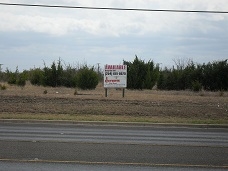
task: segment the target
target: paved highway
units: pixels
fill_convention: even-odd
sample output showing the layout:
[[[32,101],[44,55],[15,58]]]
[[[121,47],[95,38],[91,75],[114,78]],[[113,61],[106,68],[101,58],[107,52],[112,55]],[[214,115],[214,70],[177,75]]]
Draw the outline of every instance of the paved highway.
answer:
[[[159,170],[195,170],[223,170],[228,169],[228,128],[210,128],[188,127],[162,126],[144,126],[110,125],[74,124],[68,124],[12,123],[8,123],[0,122],[0,171],[3,167],[13,170],[19,166],[24,170],[36,167],[40,168],[47,166],[47,168],[41,170],[53,170],[53,167],[60,165],[67,168],[73,165],[72,169],[78,168],[78,170],[102,170],[132,170],[150,170],[151,168]]]

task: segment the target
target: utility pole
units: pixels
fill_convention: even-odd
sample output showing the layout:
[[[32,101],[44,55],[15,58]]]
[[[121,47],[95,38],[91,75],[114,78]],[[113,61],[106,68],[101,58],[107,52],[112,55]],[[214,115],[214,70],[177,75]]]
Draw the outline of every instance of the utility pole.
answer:
[[[2,81],[2,65],[4,64],[0,64],[0,81]]]
[[[2,70],[2,65],[4,64],[0,64],[0,74]]]
[[[98,70],[97,71],[99,76],[100,68],[100,63],[97,63],[98,67]]]

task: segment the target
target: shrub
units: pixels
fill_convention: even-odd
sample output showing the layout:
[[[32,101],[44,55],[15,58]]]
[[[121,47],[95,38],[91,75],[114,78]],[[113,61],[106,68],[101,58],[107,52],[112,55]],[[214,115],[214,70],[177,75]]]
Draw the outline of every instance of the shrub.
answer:
[[[26,76],[22,73],[20,74],[19,74],[17,79],[16,82],[17,85],[22,87],[25,86],[26,82]]]
[[[8,82],[8,84],[15,84],[19,86],[25,86],[28,75],[28,72],[26,71],[24,71],[21,73],[20,74],[17,67],[15,72],[11,72],[11,71],[7,69],[6,73]]]
[[[59,59],[57,64],[56,64],[55,60],[52,64],[50,68],[46,66],[45,66],[43,70],[43,83],[41,83],[45,86],[49,86],[54,87],[61,86],[63,85],[62,81],[63,83],[62,75],[63,77],[63,67],[61,63],[61,60]]]
[[[18,69],[17,67],[15,72],[13,72],[8,69],[6,71],[7,79],[7,83],[10,84],[16,84],[17,80],[17,77],[19,73]]]
[[[6,86],[5,85],[1,85],[0,83],[0,89],[2,90],[6,90]]]
[[[156,67],[153,61],[150,61],[146,62],[140,59],[136,56],[133,62],[123,61],[124,65],[127,65],[127,88],[132,89],[152,89],[153,87],[156,83],[158,79],[159,75],[159,68],[158,64]]]
[[[30,73],[30,78],[29,78],[32,85],[42,85],[44,76],[44,72],[40,69],[39,68],[37,69],[31,70]]]
[[[196,92],[198,92],[202,90],[202,86],[200,82],[199,81],[195,81],[193,82],[192,83],[192,90]]]
[[[16,74],[12,73],[11,72],[8,78],[8,82],[7,80],[8,84],[16,84],[17,80],[16,78]]]
[[[80,69],[77,75],[77,81],[78,85],[76,85],[80,88],[85,90],[86,89],[95,89],[98,84],[98,77],[97,73],[92,69],[94,68],[89,69],[89,68],[85,66],[84,68]]]
[[[75,89],[74,94],[75,95],[79,94],[78,93],[77,89]]]
[[[219,92],[219,96],[222,97],[224,94],[224,90],[220,90]]]

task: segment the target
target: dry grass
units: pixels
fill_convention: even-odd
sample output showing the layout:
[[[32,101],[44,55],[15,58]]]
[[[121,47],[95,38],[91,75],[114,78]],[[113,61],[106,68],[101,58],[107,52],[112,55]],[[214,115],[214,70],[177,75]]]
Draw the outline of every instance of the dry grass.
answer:
[[[7,85],[7,89],[3,91],[0,91],[0,119],[32,119],[55,120],[97,121],[140,122],[148,122],[179,123],[218,123],[228,124],[228,93],[214,92],[201,92],[197,93],[189,91],[167,91],[145,90],[141,91],[125,90],[125,98],[122,98],[122,91],[113,89],[108,90],[108,97],[105,97],[104,89],[101,84],[94,90],[77,90],[77,94],[75,96],[75,89],[71,88],[57,87],[57,88],[34,86],[27,84],[23,89],[19,87]],[[47,94],[42,93],[47,89]]]

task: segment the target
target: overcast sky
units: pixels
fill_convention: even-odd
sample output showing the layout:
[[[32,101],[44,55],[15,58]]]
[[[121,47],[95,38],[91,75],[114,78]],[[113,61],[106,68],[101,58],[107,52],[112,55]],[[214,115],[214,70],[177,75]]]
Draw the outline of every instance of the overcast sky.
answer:
[[[195,62],[200,64],[212,61],[228,59],[228,14],[185,13],[151,12],[129,11],[93,10],[77,9],[45,8],[32,7],[10,6],[0,5],[0,64],[5,64],[1,67],[4,71],[7,67],[14,72],[18,65],[19,70],[30,69],[36,67],[43,67],[44,62],[49,66],[53,61],[57,61],[59,57],[67,64],[75,65],[79,63],[86,63],[89,65],[96,65],[98,62],[102,66],[106,64],[121,64],[123,60],[129,61],[133,61],[136,55],[141,59],[146,61],[151,60],[164,66],[170,67],[175,64],[173,59],[191,59]],[[164,9],[197,10],[205,10],[228,11],[228,0],[98,0],[32,0],[0,0],[3,3],[19,3],[74,6],[103,7],[133,8]]]

